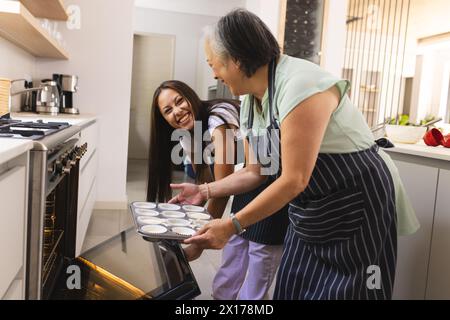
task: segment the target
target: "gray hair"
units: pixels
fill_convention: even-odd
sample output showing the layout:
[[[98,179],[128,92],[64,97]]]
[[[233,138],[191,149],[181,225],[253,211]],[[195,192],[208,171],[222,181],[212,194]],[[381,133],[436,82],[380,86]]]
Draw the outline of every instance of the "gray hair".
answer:
[[[217,23],[215,24],[206,26],[203,30],[203,41],[204,43],[208,43],[214,54],[218,56],[222,62],[226,62],[230,56],[228,51],[227,51],[223,42],[220,38]]]
[[[214,53],[219,56],[225,63],[230,58],[240,63],[240,69],[245,73],[247,77],[251,77],[256,71],[259,68],[270,63],[270,61],[278,59],[280,55],[280,49],[277,41],[267,26],[260,18],[250,11],[243,9],[236,9],[219,19],[216,25],[205,28],[205,37]]]

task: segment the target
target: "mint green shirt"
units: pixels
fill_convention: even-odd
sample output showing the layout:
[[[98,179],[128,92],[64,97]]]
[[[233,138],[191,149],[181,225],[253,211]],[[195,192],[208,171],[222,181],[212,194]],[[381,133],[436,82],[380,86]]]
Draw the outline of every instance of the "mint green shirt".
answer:
[[[285,55],[281,55],[276,71],[274,100],[275,106],[274,115],[279,125],[301,102],[315,94],[325,91],[333,86],[337,86],[341,94],[341,101],[331,117],[320,147],[320,153],[349,153],[369,149],[374,143],[374,137],[362,114],[352,103],[347,93],[350,87],[349,82],[335,77],[311,62]],[[400,178],[398,171],[390,157],[384,152],[380,150],[380,155],[388,167],[393,179],[396,193],[397,225],[399,235],[413,234],[420,226]],[[267,89],[261,101],[262,113],[254,103],[254,117],[253,126],[250,130],[255,134],[259,134],[259,130],[264,129],[270,125],[268,93]],[[251,96],[246,95],[242,104],[240,115],[242,133],[246,135]]]

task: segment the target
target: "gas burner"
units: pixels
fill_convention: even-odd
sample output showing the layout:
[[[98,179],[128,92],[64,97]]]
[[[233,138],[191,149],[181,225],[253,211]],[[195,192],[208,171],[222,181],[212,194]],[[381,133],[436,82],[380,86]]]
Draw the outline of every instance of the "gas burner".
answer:
[[[43,120],[21,122],[20,120],[6,119],[0,119],[0,137],[3,138],[29,139],[34,140],[38,140],[44,137],[64,129],[70,126],[70,124],[66,122],[43,122]]]

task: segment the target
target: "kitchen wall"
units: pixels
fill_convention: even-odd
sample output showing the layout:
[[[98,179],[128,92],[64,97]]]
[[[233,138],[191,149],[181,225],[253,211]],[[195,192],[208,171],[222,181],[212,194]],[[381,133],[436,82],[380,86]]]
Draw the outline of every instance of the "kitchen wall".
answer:
[[[38,59],[36,65],[36,76],[40,78],[48,77],[53,73],[75,74],[79,76],[79,90],[74,98],[74,104],[83,113],[93,113],[97,115],[99,120],[99,168],[97,174],[98,183],[97,208],[126,208],[127,201],[126,194],[126,174],[131,85],[133,25],[133,0],[65,0],[64,4],[68,6],[72,4],[78,5],[81,10],[81,28],[77,30],[68,30],[65,23],[59,23],[58,28],[65,39],[70,57],[69,61],[59,61],[43,59]]]
[[[198,67],[200,63],[206,65],[205,60],[199,62],[199,50],[200,40],[204,26],[215,23],[219,18],[215,16],[211,16],[173,12],[139,7],[135,9],[134,32],[138,34],[151,34],[174,35],[176,39],[175,52],[175,59],[174,78],[185,82],[190,86],[197,91],[201,91],[203,87],[203,83],[198,84]]]
[[[245,7],[248,10],[254,13],[260,17],[272,32],[277,39],[279,31],[280,4],[280,0],[246,0]]]
[[[163,0],[165,1],[157,0],[135,0],[136,7],[148,8],[167,11],[200,15],[214,16],[218,17],[236,7],[244,7],[246,0],[225,0],[227,1],[219,0]],[[274,1],[272,0],[262,0],[265,1]]]
[[[322,49],[320,66],[337,77],[342,77],[342,71],[344,64],[344,59],[346,35],[347,33],[346,22],[348,2],[347,0],[327,0],[324,10],[324,22],[322,38]]]
[[[0,37],[0,78],[17,79],[26,77],[30,80],[34,76],[35,72],[35,58],[31,55],[25,51],[18,47],[14,45],[10,42]],[[23,82],[13,84],[13,91],[23,89]],[[20,102],[21,101],[17,102],[18,99],[14,99],[12,104],[19,106]]]

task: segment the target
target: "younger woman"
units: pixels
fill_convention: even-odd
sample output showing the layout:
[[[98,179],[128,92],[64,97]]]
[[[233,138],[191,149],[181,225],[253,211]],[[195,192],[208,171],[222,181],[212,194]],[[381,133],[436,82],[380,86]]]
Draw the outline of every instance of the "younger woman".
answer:
[[[221,179],[234,172],[234,163],[227,163],[227,159],[236,154],[236,143],[226,143],[227,137],[226,129],[232,130],[237,141],[240,137],[239,128],[239,105],[235,101],[225,100],[202,101],[189,86],[179,81],[166,81],[159,86],[154,93],[151,118],[151,132],[147,200],[164,202],[171,198],[170,188],[173,166],[171,159],[172,150],[178,142],[171,140],[172,132],[176,129],[187,130],[193,138],[191,143],[183,138],[179,142],[190,159],[196,175],[197,183],[206,183]],[[213,298],[218,299],[246,299],[257,300],[265,298],[273,280],[281,258],[283,240],[288,224],[287,209],[283,208],[278,213],[252,226],[244,234],[232,236],[223,250],[222,263],[213,281]],[[238,212],[272,182],[268,180],[253,191],[235,196],[232,206],[232,212]],[[221,218],[229,197],[209,199],[207,210],[215,218]],[[188,259],[193,260],[199,257],[203,249],[198,246],[191,246],[184,249]],[[214,166],[203,162],[203,153],[207,147],[214,156]],[[210,135],[212,143],[207,146],[205,142],[199,140],[205,133]],[[202,125],[201,135],[193,136],[195,123]],[[197,149],[202,150],[200,157],[194,155]],[[200,158],[200,163],[194,163]]]

